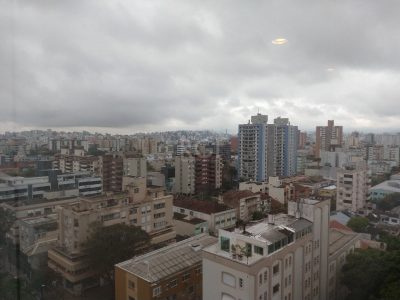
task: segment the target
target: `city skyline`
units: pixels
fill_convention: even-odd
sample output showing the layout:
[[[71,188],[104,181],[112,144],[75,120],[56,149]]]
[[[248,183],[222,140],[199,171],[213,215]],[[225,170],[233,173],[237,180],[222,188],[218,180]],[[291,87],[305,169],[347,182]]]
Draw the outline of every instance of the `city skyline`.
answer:
[[[397,1],[386,1],[385,6],[358,0],[352,0],[345,3],[290,3],[286,1],[271,1],[267,3],[213,2],[174,1],[170,3],[158,1],[147,3],[140,1],[115,1],[108,3],[71,1],[56,3],[22,1],[0,3],[0,18],[4,21],[0,31],[4,41],[0,47],[0,104],[0,129],[12,131],[29,129],[84,130],[115,133],[144,132],[184,129],[212,129],[237,133],[237,124],[246,123],[248,117],[259,111],[272,117],[287,117],[302,130],[310,131],[332,118],[347,131],[381,132],[391,131],[400,125],[398,96],[400,89],[399,62],[396,58],[400,45],[398,34],[399,23],[396,13],[400,7]]]

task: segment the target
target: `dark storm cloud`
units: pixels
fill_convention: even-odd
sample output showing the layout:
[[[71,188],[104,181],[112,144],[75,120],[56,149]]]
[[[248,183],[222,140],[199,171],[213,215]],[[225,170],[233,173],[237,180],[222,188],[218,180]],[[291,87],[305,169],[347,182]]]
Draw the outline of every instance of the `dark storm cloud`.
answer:
[[[400,26],[397,14],[400,8],[399,1],[369,1],[362,0],[340,1],[186,1],[14,1],[0,0],[0,99],[1,103],[0,122],[27,127],[98,127],[166,130],[181,126],[187,128],[235,129],[238,123],[244,122],[259,109],[273,118],[279,115],[290,117],[292,123],[304,128],[311,128],[333,116],[346,127],[387,127],[400,125],[400,83]],[[271,40],[279,37],[288,38],[288,43],[281,46],[272,45]]]

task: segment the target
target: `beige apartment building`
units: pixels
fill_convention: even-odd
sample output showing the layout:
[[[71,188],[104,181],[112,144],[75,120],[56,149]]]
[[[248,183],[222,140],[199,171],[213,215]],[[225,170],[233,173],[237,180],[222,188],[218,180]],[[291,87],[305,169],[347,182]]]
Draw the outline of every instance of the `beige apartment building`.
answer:
[[[220,228],[231,228],[235,226],[237,219],[236,213],[236,209],[228,207],[227,205],[212,201],[205,201],[194,199],[187,197],[175,197],[173,204],[173,211],[177,213],[183,214],[191,217],[192,218],[198,218],[207,221],[210,234],[217,235]]]
[[[201,249],[217,242],[217,238],[202,234],[182,241],[118,264],[115,267],[115,300],[151,300],[155,299],[182,300],[202,300],[202,258]]]
[[[164,244],[175,240],[175,233],[172,222],[172,196],[166,195],[162,189],[146,189],[145,178],[127,178],[125,187],[129,191],[117,193],[110,193],[100,196],[78,198],[75,203],[61,206],[59,210],[59,238],[57,246],[48,251],[48,266],[62,275],[64,287],[72,293],[79,295],[82,291],[99,284],[99,279],[93,271],[89,269],[84,256],[84,243],[88,237],[91,225],[95,222],[100,222],[105,226],[122,223],[138,226],[150,234],[152,244]]]
[[[349,210],[355,212],[361,209],[365,206],[367,199],[369,187],[369,178],[367,169],[364,163],[358,163],[356,164],[347,164],[344,168],[337,171],[337,190],[336,188],[337,196],[336,204],[337,206],[337,210]]]
[[[340,148],[343,144],[343,126],[335,126],[334,120],[328,120],[327,126],[316,126],[316,135],[315,156],[320,158],[320,150],[329,151],[335,151],[335,148]]]
[[[195,158],[191,156],[175,156],[175,182],[173,190],[175,194],[181,194],[190,195],[195,193]]]
[[[270,215],[268,219],[244,228],[238,228],[233,231],[219,230],[218,243],[203,249],[203,299],[224,300],[237,300],[241,299],[256,300],[323,300],[327,299],[327,276],[329,236],[329,200],[322,201],[311,199],[304,199],[299,202],[289,202],[288,214]]]
[[[345,299],[347,295],[346,290],[340,283],[340,273],[342,268],[346,261],[346,257],[350,254],[354,252],[356,248],[360,248],[362,238],[363,238],[362,234],[357,233],[350,231],[333,228],[330,228],[329,235],[329,249],[328,282],[328,300],[338,300]]]
[[[83,148],[68,149],[62,148],[60,154],[56,154],[53,163],[53,168],[58,169],[62,171],[62,173],[70,173],[82,171],[87,171],[92,172],[98,174],[100,166],[98,157],[90,155],[86,155]]]
[[[123,160],[123,172],[124,176],[147,177],[147,167],[146,158],[142,157],[124,157]]]
[[[223,203],[229,207],[236,209],[237,218],[244,221],[251,221],[253,213],[257,211],[261,211],[261,194],[256,194],[248,190],[244,190],[242,191],[229,191],[223,194],[222,199],[223,197]]]

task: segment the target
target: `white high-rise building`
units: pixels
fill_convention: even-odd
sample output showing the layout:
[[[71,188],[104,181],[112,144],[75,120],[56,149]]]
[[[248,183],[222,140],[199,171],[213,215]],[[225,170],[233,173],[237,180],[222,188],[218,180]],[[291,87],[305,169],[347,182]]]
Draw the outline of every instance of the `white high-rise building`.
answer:
[[[268,220],[255,224],[244,229],[237,229],[232,232],[220,229],[218,243],[203,249],[203,299],[224,300],[235,300],[239,299],[256,300],[295,300],[302,299],[306,300],[327,299],[327,294],[329,231],[329,214],[330,204],[329,200],[321,201],[310,199],[304,199],[298,203],[289,201],[288,214],[271,215]]]

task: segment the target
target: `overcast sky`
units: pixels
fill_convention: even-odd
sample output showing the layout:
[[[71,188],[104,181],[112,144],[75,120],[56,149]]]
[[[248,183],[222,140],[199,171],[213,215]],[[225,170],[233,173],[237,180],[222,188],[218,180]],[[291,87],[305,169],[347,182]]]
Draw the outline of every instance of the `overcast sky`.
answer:
[[[309,130],[326,123],[327,119],[333,119],[348,130],[375,131],[400,130],[400,0],[294,0],[290,1],[282,0],[209,0],[156,1],[148,0],[105,1],[97,0],[0,0],[0,131],[42,128],[107,131],[125,133],[182,129],[207,129],[237,131],[238,123],[244,123],[259,110],[273,119],[278,116],[287,117],[301,129]],[[272,40],[285,37],[287,44],[273,45]]]

